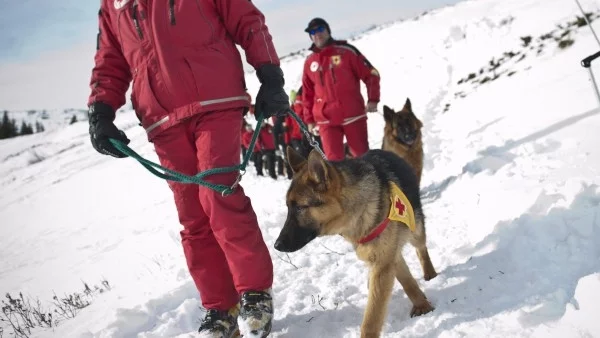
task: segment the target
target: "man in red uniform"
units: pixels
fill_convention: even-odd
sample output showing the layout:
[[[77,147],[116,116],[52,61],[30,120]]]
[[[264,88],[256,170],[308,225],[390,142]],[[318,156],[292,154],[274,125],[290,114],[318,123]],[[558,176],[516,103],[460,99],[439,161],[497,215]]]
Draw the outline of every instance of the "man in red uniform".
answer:
[[[311,149],[305,149],[302,141],[304,136],[300,126],[290,113],[289,115],[285,117],[286,137],[286,143],[294,148],[297,152],[301,154],[306,158]],[[302,91],[302,86],[296,91],[292,91],[290,94],[291,104],[291,108],[302,121],[305,122],[303,118]]]
[[[242,132],[242,145],[245,149],[251,153],[250,161],[254,163],[257,174],[257,176],[263,176],[263,164],[261,150],[259,143],[261,142],[257,139],[254,145],[253,149],[249,149],[252,138],[253,138],[254,130],[250,124],[246,124],[243,126],[244,130]]]
[[[327,22],[319,17],[311,20],[305,30],[310,36],[313,43],[310,49],[314,52],[306,58],[303,72],[302,85],[303,91],[304,119],[311,129],[317,126],[326,156],[330,160],[335,161],[345,159],[343,140],[345,136],[352,155],[356,157],[362,155],[369,149],[367,129],[367,112],[376,112],[380,93],[380,78],[378,72],[358,49],[345,41],[332,39],[330,27]],[[360,91],[360,80],[366,84],[368,99],[366,106]]]
[[[263,163],[265,164],[267,170],[270,177],[276,180],[277,179],[276,164],[276,157],[275,153],[277,148],[277,144],[275,142],[275,138],[273,134],[273,128],[271,124],[267,123],[263,123],[260,128],[258,140],[257,141],[260,145]]]
[[[190,175],[209,169],[239,164],[242,115],[250,105],[246,89],[241,58],[236,46],[240,45],[245,51],[248,63],[256,69],[261,86],[256,98],[256,109],[267,117],[283,114],[289,107],[288,97],[283,88],[285,80],[263,14],[248,0],[152,1],[124,0],[102,0],[99,15],[99,30],[95,63],[91,77],[91,94],[88,101],[91,143],[98,152],[116,157],[125,157],[109,143],[109,137],[128,143],[127,136],[114,125],[115,113],[125,102],[125,94],[132,80],[132,104],[163,166]],[[169,181],[180,221],[182,244],[188,267],[207,313],[199,329],[201,337],[229,338],[237,331],[238,323],[247,333],[266,337],[270,330],[273,313],[270,290],[273,279],[273,268],[269,252],[264,242],[250,200],[239,186],[232,195],[224,196],[206,187]],[[232,172],[206,177],[210,183],[232,185],[238,173]]]

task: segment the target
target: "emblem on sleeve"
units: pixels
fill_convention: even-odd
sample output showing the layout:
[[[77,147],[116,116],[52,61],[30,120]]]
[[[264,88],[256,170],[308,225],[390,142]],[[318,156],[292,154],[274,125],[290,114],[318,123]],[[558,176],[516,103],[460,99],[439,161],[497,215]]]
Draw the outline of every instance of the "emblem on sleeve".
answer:
[[[319,65],[317,61],[313,61],[310,66],[310,70],[313,72],[317,71],[317,70],[319,66]]]

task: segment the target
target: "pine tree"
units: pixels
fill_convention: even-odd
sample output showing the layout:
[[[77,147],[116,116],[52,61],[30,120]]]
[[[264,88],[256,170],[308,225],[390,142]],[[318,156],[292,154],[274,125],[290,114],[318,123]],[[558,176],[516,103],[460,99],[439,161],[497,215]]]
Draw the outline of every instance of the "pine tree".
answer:
[[[0,125],[0,139],[5,139],[10,137],[10,129],[11,123],[8,116],[8,111],[5,110]]]
[[[10,138],[18,136],[18,129],[17,125],[16,120],[12,119],[10,120],[9,137]]]
[[[45,130],[45,129],[42,123],[38,121],[36,121],[36,131],[34,132],[38,133],[46,131]]]
[[[21,126],[20,130],[19,135],[26,135],[33,134],[33,128],[24,121],[23,120]]]

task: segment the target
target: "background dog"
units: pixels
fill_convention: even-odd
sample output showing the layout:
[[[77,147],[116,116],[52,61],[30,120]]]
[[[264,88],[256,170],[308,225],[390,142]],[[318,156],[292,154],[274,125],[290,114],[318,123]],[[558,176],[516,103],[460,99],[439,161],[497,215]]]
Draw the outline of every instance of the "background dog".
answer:
[[[315,150],[311,151],[307,160],[288,146],[288,158],[294,175],[286,197],[288,212],[286,221],[275,243],[275,249],[284,252],[293,252],[299,250],[318,236],[341,235],[354,246],[358,258],[366,262],[369,267],[369,295],[361,329],[361,338],[380,337],[395,279],[399,281],[413,305],[411,317],[431,312],[433,308],[412,275],[402,255],[402,248],[408,242],[415,246],[426,281],[434,278],[437,274],[431,262],[426,245],[425,225],[416,175],[411,167],[402,159],[393,153],[381,150],[371,150],[361,157],[337,162],[327,162]],[[406,216],[412,214],[412,223],[407,226],[391,216],[393,210]],[[400,195],[405,198],[399,202],[395,197]]]
[[[417,176],[418,183],[420,184],[423,165],[423,149],[421,129],[423,125],[421,121],[416,117],[412,110],[411,102],[408,98],[403,108],[397,112],[385,105],[383,108],[385,124],[382,146],[382,150],[391,151],[407,161],[414,170]]]

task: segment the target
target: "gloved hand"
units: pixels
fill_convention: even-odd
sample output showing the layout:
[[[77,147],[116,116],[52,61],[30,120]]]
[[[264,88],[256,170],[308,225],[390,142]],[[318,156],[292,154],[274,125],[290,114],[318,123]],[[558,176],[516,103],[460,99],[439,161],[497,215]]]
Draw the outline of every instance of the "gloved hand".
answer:
[[[102,154],[109,155],[118,158],[123,158],[127,156],[114,147],[108,138],[112,138],[118,140],[126,144],[130,142],[125,133],[117,128],[114,124],[115,114],[114,110],[107,104],[100,102],[94,102],[89,108],[88,114],[89,124],[89,130],[91,142],[95,150]]]
[[[261,86],[257,95],[255,104],[255,108],[258,114],[262,113],[264,118],[266,119],[272,116],[284,116],[287,114],[290,107],[289,102],[289,98],[283,87],[284,85],[284,79],[282,70],[279,66],[272,64],[264,64],[257,71],[257,75],[260,82]]]

